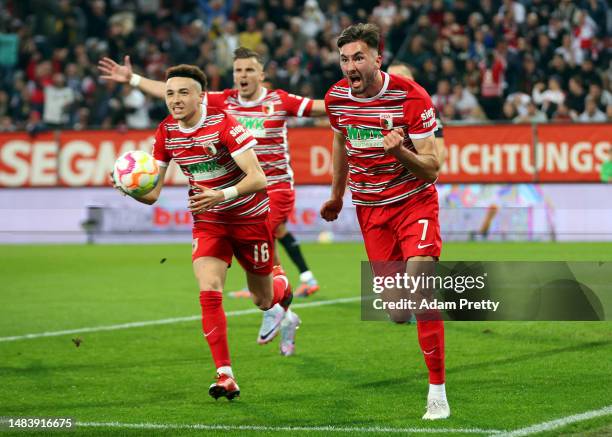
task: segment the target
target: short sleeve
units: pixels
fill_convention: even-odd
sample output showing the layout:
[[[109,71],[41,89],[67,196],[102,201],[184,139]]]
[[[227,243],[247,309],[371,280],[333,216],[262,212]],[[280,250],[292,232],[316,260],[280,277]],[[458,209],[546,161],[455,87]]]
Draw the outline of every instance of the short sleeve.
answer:
[[[166,140],[166,132],[164,123],[160,123],[155,134],[153,149],[153,156],[156,160],[160,166],[167,167],[171,161],[171,157],[168,152],[165,146]]]
[[[341,132],[340,128],[338,124],[338,117],[332,114],[329,107],[330,101],[329,92],[325,97],[324,101],[325,103],[325,109],[329,119],[332,130],[336,132]]]
[[[312,109],[313,104],[313,100],[309,98],[287,93],[278,89],[277,92],[281,98],[285,110],[288,116],[303,117],[309,116]]]
[[[257,142],[244,126],[239,123],[234,117],[226,113],[225,114],[225,120],[221,129],[221,138],[222,144],[226,146],[230,152],[231,156],[234,157],[255,146]]]
[[[208,106],[220,108],[224,108],[225,104],[226,96],[224,92],[207,92],[204,103]]]
[[[433,135],[437,127],[436,114],[430,97],[424,89],[417,85],[413,89],[409,91],[409,96],[407,100],[403,105],[405,122],[408,127],[408,134],[411,139],[421,139]]]

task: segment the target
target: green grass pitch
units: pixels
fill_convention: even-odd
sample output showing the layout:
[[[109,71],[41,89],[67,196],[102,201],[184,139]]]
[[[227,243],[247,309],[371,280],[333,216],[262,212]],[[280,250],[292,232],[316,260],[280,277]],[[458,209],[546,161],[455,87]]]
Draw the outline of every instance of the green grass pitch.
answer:
[[[232,363],[243,394],[238,401],[214,400],[206,394],[215,372],[198,320],[150,326],[0,342],[0,416],[69,416],[80,422],[137,424],[226,425],[229,429],[200,429],[178,428],[143,429],[90,427],[76,429],[76,435],[195,435],[205,433],[224,435],[342,435],[342,428],[354,428],[350,433],[373,435],[402,430],[444,435],[463,430],[513,430],[609,406],[612,389],[612,325],[604,322],[528,323],[512,322],[446,323],[447,389],[452,412],[451,419],[429,423],[421,420],[427,391],[427,373],[417,343],[415,326],[361,321],[358,301],[295,309],[304,322],[297,336],[295,357],[280,357],[277,342],[261,347],[255,342],[261,316],[257,313],[228,317]],[[189,244],[170,245],[98,246],[0,246],[0,337],[199,315],[198,291],[191,270]],[[494,243],[452,244],[444,246],[443,260],[575,260],[612,261],[612,244]],[[361,244],[304,244],[303,249],[323,288],[315,295],[296,304],[359,296],[359,261],[366,258]],[[541,435],[599,435],[612,433],[612,415],[605,415],[547,432]],[[237,265],[230,269],[226,291],[243,286],[243,274]],[[227,312],[254,308],[250,301],[226,298],[223,303]],[[290,276],[295,282],[298,273],[288,265]],[[79,348],[71,340],[77,336],[83,340]]]

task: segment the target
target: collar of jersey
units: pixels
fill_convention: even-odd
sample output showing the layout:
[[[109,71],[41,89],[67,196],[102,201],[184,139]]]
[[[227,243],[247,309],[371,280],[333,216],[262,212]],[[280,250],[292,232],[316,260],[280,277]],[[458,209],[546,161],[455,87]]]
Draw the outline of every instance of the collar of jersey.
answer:
[[[200,119],[196,125],[190,128],[184,128],[179,125],[181,124],[177,122],[178,127],[180,132],[188,134],[188,133],[192,133],[203,126],[207,115],[207,110],[206,105],[201,105],[202,109],[202,114]]]
[[[259,97],[256,100],[252,101],[243,101],[239,94],[238,95],[238,101],[242,107],[251,107],[259,105],[265,98],[267,95],[268,90],[264,87],[262,87],[262,90]]]
[[[371,102],[377,99],[382,96],[387,89],[389,83],[390,77],[387,73],[381,71],[381,72],[383,76],[384,83],[383,81],[383,86],[377,95],[373,96],[374,97],[362,98],[354,97],[351,92],[350,85],[349,83],[348,95],[351,100],[358,102]]]

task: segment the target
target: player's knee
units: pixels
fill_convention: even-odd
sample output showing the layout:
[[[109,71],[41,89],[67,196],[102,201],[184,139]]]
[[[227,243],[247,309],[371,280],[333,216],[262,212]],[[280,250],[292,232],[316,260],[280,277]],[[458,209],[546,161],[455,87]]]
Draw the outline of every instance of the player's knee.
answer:
[[[201,290],[206,290],[221,291],[223,287],[223,286],[222,282],[220,278],[202,278],[198,280],[200,287]]]

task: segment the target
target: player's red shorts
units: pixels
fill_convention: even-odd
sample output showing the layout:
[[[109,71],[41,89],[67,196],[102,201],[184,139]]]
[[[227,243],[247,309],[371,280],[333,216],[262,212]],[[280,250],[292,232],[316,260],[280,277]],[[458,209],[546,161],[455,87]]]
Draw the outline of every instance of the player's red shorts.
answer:
[[[268,194],[270,205],[270,210],[269,217],[271,229],[274,234],[278,226],[286,222],[294,207],[295,201],[295,191],[292,189],[270,191]]]
[[[370,261],[404,261],[414,256],[431,256],[437,259],[440,255],[442,246],[438,217],[439,209],[437,192],[433,190],[426,190],[426,192],[416,194],[403,201],[381,206],[356,206],[356,210],[363,236],[368,257]]]
[[[198,228],[193,230],[192,260],[202,257],[208,256],[220,259],[231,265],[233,255],[246,271],[256,274],[266,275],[272,272],[273,262],[274,239],[268,221],[256,224],[243,224],[239,225],[207,222],[199,224]]]

